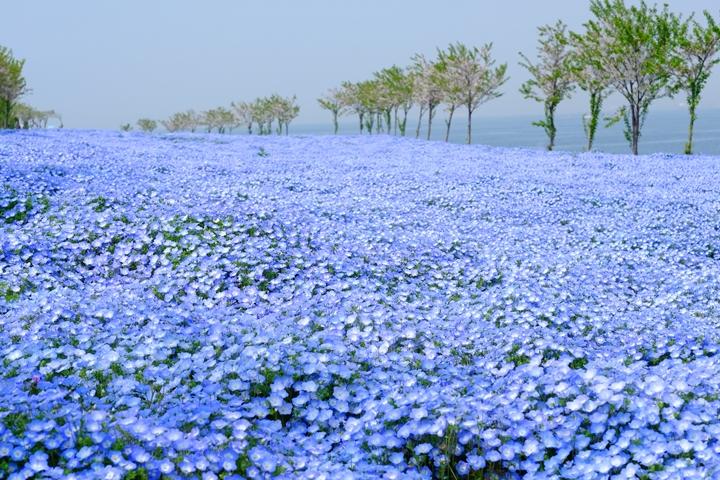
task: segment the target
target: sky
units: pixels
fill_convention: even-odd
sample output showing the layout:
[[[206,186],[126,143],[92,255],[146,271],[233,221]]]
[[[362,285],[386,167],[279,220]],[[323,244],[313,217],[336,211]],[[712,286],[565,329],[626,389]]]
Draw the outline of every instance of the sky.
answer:
[[[395,65],[407,67],[416,53],[435,59],[437,49],[456,42],[478,47],[493,42],[492,56],[498,64],[507,62],[510,80],[501,88],[505,95],[481,106],[473,116],[542,115],[542,104],[524,98],[517,90],[529,75],[519,64],[519,51],[534,58],[538,40],[537,27],[563,20],[572,31],[580,32],[591,17],[589,0],[359,0],[277,0],[264,2],[237,0],[128,0],[118,1],[72,0],[66,1],[30,0],[5,2],[1,7],[0,45],[11,48],[15,57],[26,60],[24,74],[32,93],[23,100],[36,108],[60,111],[66,128],[116,129],[141,118],[166,119],[175,112],[193,109],[200,111],[271,95],[296,96],[301,109],[295,124],[331,123],[331,114],[319,108],[316,99],[332,87],[339,87],[342,82],[371,79],[373,72]],[[667,0],[671,10],[684,16],[707,9],[720,20],[720,4],[715,0]],[[720,68],[716,68],[704,91],[701,107],[720,108]],[[587,95],[580,91],[559,106],[558,114],[587,112]],[[684,98],[657,100],[650,109],[680,109]],[[606,101],[607,110],[622,105],[622,99],[617,94]]]

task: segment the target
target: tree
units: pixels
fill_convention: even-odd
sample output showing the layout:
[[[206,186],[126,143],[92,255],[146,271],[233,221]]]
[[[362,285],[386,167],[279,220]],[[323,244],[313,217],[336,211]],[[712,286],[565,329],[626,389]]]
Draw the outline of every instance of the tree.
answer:
[[[692,154],[692,144],[694,124],[697,118],[696,109],[701,99],[700,95],[709,77],[712,67],[719,62],[720,58],[713,58],[720,50],[720,28],[708,12],[704,11],[708,27],[704,27],[691,18],[687,22],[683,23],[679,34],[674,67],[674,72],[677,83],[674,88],[685,90],[690,117],[688,140],[684,150],[684,154]]]
[[[62,122],[61,115],[53,110],[39,111],[41,110],[35,110],[35,117],[33,120],[37,128],[47,128],[47,124],[50,118],[56,118]]]
[[[132,130],[133,129],[132,125],[128,123],[129,124],[120,125],[120,129],[123,131],[128,132]]]
[[[436,63],[427,61],[423,55],[417,55],[413,57],[414,63],[412,69],[415,74],[414,92],[415,96],[415,101],[420,107],[420,119],[416,133],[416,138],[419,137],[420,124],[422,119],[423,107],[427,110],[428,116],[427,140],[430,140],[432,121],[436,112],[435,108],[442,102],[445,95],[442,86],[441,68]]]
[[[235,112],[236,123],[235,126],[247,125],[248,131],[248,135],[252,134],[252,123],[253,125],[252,106],[245,102],[238,102],[236,105],[233,101],[231,105]]]
[[[218,108],[205,111],[201,115],[200,123],[206,126],[207,132],[210,133],[215,128],[217,129],[219,134],[223,134],[229,127],[230,133],[236,122],[236,118],[233,112],[223,107],[218,107]]]
[[[10,117],[19,119],[21,123],[24,128],[30,128],[31,124],[34,127],[36,123],[35,120],[36,118],[40,112],[39,112],[32,107],[26,104],[17,102],[13,107],[11,113]]]
[[[359,84],[349,82],[349,81],[342,82],[342,95],[343,103],[348,108],[350,112],[357,114],[359,117],[360,134],[362,135],[364,125],[363,123],[365,112],[365,104],[361,101]]]
[[[612,93],[609,74],[603,68],[601,60],[593,56],[592,42],[587,42],[586,37],[570,31],[570,40],[572,49],[567,62],[572,78],[581,89],[589,94],[590,107],[589,120],[584,115],[582,121],[587,140],[586,150],[590,151],[594,142],[599,120],[599,116],[604,100]]]
[[[436,64],[440,77],[440,83],[443,97],[442,102],[446,105],[445,109],[449,112],[449,117],[445,120],[446,128],[445,142],[449,141],[449,135],[453,116],[456,109],[462,105],[461,100],[461,80],[456,69],[449,68],[448,54],[438,48],[438,60]]]
[[[274,114],[272,110],[272,106],[268,98],[262,98],[258,97],[250,106],[250,111],[252,122],[258,124],[258,134],[261,135],[272,134],[272,123],[274,120]]]
[[[400,127],[401,135],[405,135],[405,127],[407,120],[407,114],[412,105],[412,85],[409,78],[405,73],[403,69],[395,65],[391,67],[374,73],[375,78],[380,83],[388,110],[394,119],[394,134],[397,135],[398,126]],[[398,118],[398,111],[402,108],[405,116],[401,122]],[[390,124],[390,116],[387,119],[388,127]],[[387,132],[390,133],[389,127]]]
[[[232,129],[236,126],[238,122],[233,112],[225,107],[219,107],[216,109],[217,121],[218,125],[220,126],[219,133],[232,133]]]
[[[357,95],[362,106],[363,111],[364,125],[370,135],[371,133],[376,121],[376,117],[380,110],[380,103],[378,82],[370,80],[361,82],[356,85],[358,86]]]
[[[20,97],[30,92],[26,85],[25,78],[21,75],[25,60],[18,60],[14,58],[10,49],[0,46],[0,108],[1,112],[0,119],[0,128],[12,128],[12,122],[10,116],[12,108]]]
[[[417,105],[419,111],[418,122],[416,129],[415,138],[419,138],[422,121],[424,115],[428,109],[428,104],[427,100],[423,95],[421,90],[419,87],[421,80],[417,72],[411,69],[409,74],[413,86],[412,95],[412,101],[414,105]]]
[[[175,113],[167,120],[160,120],[160,122],[168,132],[175,132],[182,129],[181,113]]]
[[[202,125],[202,117],[192,109],[189,110],[181,114],[181,130],[188,130],[194,133],[198,126]]]
[[[14,105],[11,113],[11,117],[19,118],[25,128],[47,128],[47,123],[49,119],[54,117],[60,119],[60,115],[53,110],[41,111],[36,109],[31,106],[24,103],[19,102]]]
[[[590,9],[597,19],[586,24],[585,51],[600,70],[607,73],[610,85],[624,97],[628,104],[619,110],[608,126],[622,118],[625,125],[624,134],[630,145],[634,154],[638,155],[638,142],[649,107],[654,100],[669,94],[668,88],[671,77],[671,56],[680,26],[679,18],[668,12],[666,4],[661,12],[655,7],[649,8],[643,0],[638,7],[626,7],[623,0],[592,0]]]
[[[343,102],[342,92],[336,88],[332,88],[321,98],[317,99],[320,107],[329,111],[333,114],[334,134],[337,134],[338,128],[338,116],[344,115],[346,113],[347,109]]]
[[[201,124],[202,120],[201,116],[197,114],[194,110],[191,109],[185,112],[179,112],[172,115],[169,120],[160,122],[169,132],[182,131],[189,131],[194,132],[197,127]]]
[[[284,124],[285,130],[285,134],[288,135],[288,129],[289,125],[299,114],[300,107],[296,103],[296,96],[285,98],[276,96],[277,108],[277,117],[279,126],[278,133],[282,134],[282,127]]]
[[[570,98],[570,94],[575,87],[568,66],[568,59],[571,51],[568,47],[569,43],[565,32],[567,27],[562,21],[558,21],[555,26],[547,25],[538,28],[540,35],[538,51],[539,62],[534,65],[524,54],[520,54],[524,61],[518,63],[527,69],[532,75],[531,79],[522,84],[520,91],[525,97],[544,103],[545,120],[531,123],[543,128],[548,136],[549,140],[548,150],[553,150],[556,133],[554,117],[557,106],[564,98]]]
[[[453,69],[458,81],[458,101],[468,109],[468,127],[467,144],[471,143],[472,114],[478,106],[503,95],[497,90],[510,78],[506,77],[507,63],[501,65],[496,68],[492,68],[495,63],[491,58],[490,54],[492,47],[492,43],[484,45],[479,51],[475,46],[471,49],[460,43],[449,46],[447,57],[448,68]]]
[[[157,127],[157,121],[146,118],[142,118],[137,121],[137,124],[143,132],[150,132],[154,131]]]

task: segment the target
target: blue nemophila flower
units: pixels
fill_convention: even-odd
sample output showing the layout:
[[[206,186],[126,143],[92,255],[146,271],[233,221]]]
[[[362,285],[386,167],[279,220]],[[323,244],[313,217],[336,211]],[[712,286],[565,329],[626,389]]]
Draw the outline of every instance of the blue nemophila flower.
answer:
[[[87,471],[117,457],[113,444],[124,442],[123,459],[161,475],[159,458],[170,460],[182,472],[195,468],[210,478],[223,471],[224,449],[247,455],[251,445],[262,445],[267,462],[292,463],[293,473],[341,478],[349,465],[371,476],[421,474],[397,451],[406,441],[417,446],[458,427],[455,453],[432,446],[423,474],[436,476],[442,455],[454,454],[473,469],[488,460],[505,473],[529,477],[556,471],[572,476],[640,474],[652,460],[672,477],[718,466],[715,410],[718,334],[712,320],[719,311],[713,187],[719,175],[711,158],[632,158],[599,154],[574,155],[422,143],[394,138],[266,138],[262,142],[274,161],[258,162],[256,137],[177,134],[158,137],[70,131],[43,136],[15,131],[12,142],[0,142],[2,168],[0,270],[13,281],[0,288],[6,343],[0,342],[5,371],[0,376],[0,400],[6,412],[40,412],[28,417],[3,416],[0,435],[23,472],[37,446],[60,451],[66,468]],[[260,464],[246,473],[261,477],[267,472]],[[693,459],[680,465],[673,458],[691,453]]]
[[[47,463],[49,456],[45,452],[39,451],[34,453],[29,457],[27,465],[31,470],[35,472],[39,472],[48,469],[48,463]]]

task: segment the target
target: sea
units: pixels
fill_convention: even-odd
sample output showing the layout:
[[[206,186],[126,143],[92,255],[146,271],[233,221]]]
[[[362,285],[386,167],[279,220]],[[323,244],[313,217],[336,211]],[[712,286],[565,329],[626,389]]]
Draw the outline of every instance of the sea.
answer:
[[[472,143],[501,147],[520,147],[542,150],[547,150],[548,138],[543,128],[531,125],[533,121],[542,120],[540,115],[524,115],[491,117],[475,115],[472,121]],[[683,154],[688,135],[689,114],[685,109],[650,111],[641,132],[639,154],[667,153],[672,154]],[[720,109],[698,109],[693,138],[693,153],[720,156]],[[554,151],[585,152],[586,142],[582,114],[563,114],[555,116],[557,130]],[[632,150],[623,133],[624,126],[622,121],[606,129],[602,120],[597,130],[593,151],[631,155]],[[290,135],[333,135],[332,117],[328,116],[328,122],[315,124],[289,124]],[[460,109],[453,118],[449,142],[461,144],[466,143],[467,133],[467,115]],[[338,135],[359,135],[359,123],[356,116],[340,117]],[[440,113],[433,119],[430,141],[444,141],[446,130],[445,118]],[[417,120],[410,116],[405,136],[415,139]],[[427,119],[423,118],[420,130],[420,138],[427,139]],[[232,132],[241,134],[244,129],[240,128]]]

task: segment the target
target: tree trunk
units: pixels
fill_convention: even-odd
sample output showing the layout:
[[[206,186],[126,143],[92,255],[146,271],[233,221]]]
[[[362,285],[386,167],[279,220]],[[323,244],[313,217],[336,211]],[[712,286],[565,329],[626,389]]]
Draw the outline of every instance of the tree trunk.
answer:
[[[362,135],[363,131],[363,114],[361,113],[359,113],[360,131],[360,135]]]
[[[554,143],[556,132],[554,121],[554,111],[557,105],[553,104],[548,110],[548,116],[547,118],[549,130],[549,138],[550,142],[548,148],[548,150],[552,151],[554,147]]]
[[[586,128],[586,133],[588,142],[587,146],[588,153],[592,148],[598,124],[598,119],[603,102],[602,97],[602,91],[594,92],[590,92],[590,122],[587,123]]]
[[[3,101],[4,113],[3,111],[4,117],[4,123],[3,128],[11,128],[10,123],[10,115],[11,105],[9,101],[5,99]]]
[[[632,150],[634,155],[638,155],[638,143],[640,132],[639,130],[640,126],[640,107],[634,105],[631,106],[632,124]]]
[[[421,123],[424,112],[424,111],[421,105],[420,109],[420,113],[418,125],[416,131],[416,137],[414,138],[419,138],[420,129],[421,127]]]
[[[435,106],[431,105],[429,106],[428,115],[428,123],[427,138],[428,142],[430,140],[431,132],[431,128],[433,117]]]
[[[335,111],[333,120],[334,126],[334,134],[337,134],[338,129],[338,125],[337,114]]]
[[[469,145],[471,142],[471,124],[472,110],[470,105],[469,104],[467,105],[468,109],[468,115],[467,136],[467,144]]]
[[[684,153],[688,155],[692,155],[692,141],[693,135],[694,123],[697,117],[696,116],[694,101],[689,107],[690,113],[690,117],[689,132],[688,141],[685,145]]]
[[[289,123],[285,123],[285,133],[287,137],[290,134],[288,133],[289,127]]]
[[[399,105],[394,107],[394,135],[397,136],[398,118],[398,113]]]
[[[446,122],[447,128],[446,133],[445,142],[448,142],[451,124],[452,119],[455,108],[454,105],[450,110],[450,114],[449,118]]]

